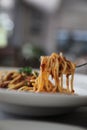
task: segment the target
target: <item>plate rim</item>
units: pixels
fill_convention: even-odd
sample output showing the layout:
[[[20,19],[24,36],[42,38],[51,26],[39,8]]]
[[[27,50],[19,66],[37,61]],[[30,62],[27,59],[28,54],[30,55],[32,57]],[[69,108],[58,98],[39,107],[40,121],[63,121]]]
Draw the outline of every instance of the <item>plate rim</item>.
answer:
[[[62,127],[65,128],[65,127],[70,129],[71,128],[79,130],[87,130],[83,127],[70,124],[67,124],[55,122],[42,121],[36,120],[37,121],[33,120],[28,120],[30,121],[26,120],[22,119],[24,120],[20,119],[21,120],[16,119],[18,120],[12,120],[8,119],[10,120],[2,120],[0,121],[0,125],[3,124],[4,125],[8,124],[9,125],[13,123],[17,124],[20,123],[27,123],[29,126],[30,124],[29,123],[34,123],[38,124],[38,123],[42,125],[48,125],[53,126],[51,125],[55,126],[55,124],[57,129],[58,126],[62,128]]]

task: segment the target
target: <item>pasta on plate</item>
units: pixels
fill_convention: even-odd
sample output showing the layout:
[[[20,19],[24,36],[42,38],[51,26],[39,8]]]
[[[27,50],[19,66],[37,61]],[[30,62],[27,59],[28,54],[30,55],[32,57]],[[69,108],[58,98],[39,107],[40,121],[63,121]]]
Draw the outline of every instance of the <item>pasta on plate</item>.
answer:
[[[49,56],[41,56],[41,58],[40,71],[33,71],[29,72],[29,69],[27,68],[24,70],[20,72],[19,71],[9,72],[3,76],[2,74],[1,76],[0,87],[2,88],[6,88],[10,90],[24,91],[35,92],[46,92],[53,93],[57,92],[62,93],[70,93],[68,94],[74,93],[73,83],[75,70],[76,65],[70,61],[65,58],[62,53],[58,54],[57,53],[53,53]],[[66,77],[66,87],[64,87],[64,74]],[[29,73],[27,73],[28,71]]]

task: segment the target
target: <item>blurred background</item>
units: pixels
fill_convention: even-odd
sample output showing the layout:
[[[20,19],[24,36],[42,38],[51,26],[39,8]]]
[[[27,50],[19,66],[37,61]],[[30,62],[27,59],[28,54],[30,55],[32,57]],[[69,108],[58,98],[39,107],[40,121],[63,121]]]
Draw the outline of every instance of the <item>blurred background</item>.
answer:
[[[85,63],[87,60],[87,1],[85,0],[50,0],[50,3],[45,0],[0,0],[0,66],[20,67],[23,66],[31,66],[35,68],[38,68],[40,63],[40,56],[43,55],[48,55],[52,53],[53,52],[63,52],[66,57],[78,64]],[[78,72],[87,74],[87,67],[83,68],[85,69],[82,68],[76,71]]]

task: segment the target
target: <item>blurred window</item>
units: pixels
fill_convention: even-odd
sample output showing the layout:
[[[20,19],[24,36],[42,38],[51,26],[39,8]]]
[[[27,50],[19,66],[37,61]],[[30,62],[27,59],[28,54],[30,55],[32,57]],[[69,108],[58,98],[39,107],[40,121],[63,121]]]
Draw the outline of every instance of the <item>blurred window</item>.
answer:
[[[86,31],[77,30],[73,32],[72,35],[72,36],[75,41],[80,41],[80,42],[84,41],[82,42],[87,42],[87,31]]]
[[[65,53],[71,55],[69,54],[76,56],[77,57],[87,55],[87,31],[85,30],[78,30],[70,31],[61,29],[61,31],[60,29],[57,33],[57,47],[58,51],[61,51]]]
[[[7,46],[8,40],[9,35],[10,36],[14,26],[13,22],[9,16],[8,14],[2,13],[0,15],[0,47],[4,47]]]
[[[0,0],[0,47],[6,47],[8,44],[8,40],[9,38],[12,34],[14,26],[13,20],[12,16],[13,18],[12,14],[12,10],[14,6],[15,1],[13,0]]]
[[[68,50],[70,46],[70,39],[71,41],[70,36],[70,32],[67,30],[62,30],[62,29],[58,31],[57,34],[57,42],[58,50],[64,52],[68,51]]]
[[[59,42],[59,44],[66,44],[66,43],[69,38],[69,32],[66,30],[61,30],[59,31],[58,31],[57,35],[57,39]]]

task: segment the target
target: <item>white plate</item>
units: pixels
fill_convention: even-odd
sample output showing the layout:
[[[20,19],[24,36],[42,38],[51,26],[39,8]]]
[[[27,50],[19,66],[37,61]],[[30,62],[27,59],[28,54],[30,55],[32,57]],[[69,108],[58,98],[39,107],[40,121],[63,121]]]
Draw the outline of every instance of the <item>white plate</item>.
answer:
[[[72,110],[75,108],[82,106],[87,106],[87,77],[86,75],[82,75],[76,74],[75,77],[74,85],[75,87],[75,91],[77,95],[73,95],[57,94],[38,93],[22,92],[17,92],[8,90],[4,90],[0,89],[0,100],[1,104],[0,106],[2,109],[4,111],[12,113],[27,115],[32,115],[36,116],[43,115],[52,115],[59,114],[71,111]]]
[[[35,121],[0,121],[0,130],[86,130],[84,128],[78,127],[67,125],[60,124],[56,123],[50,123]]]

